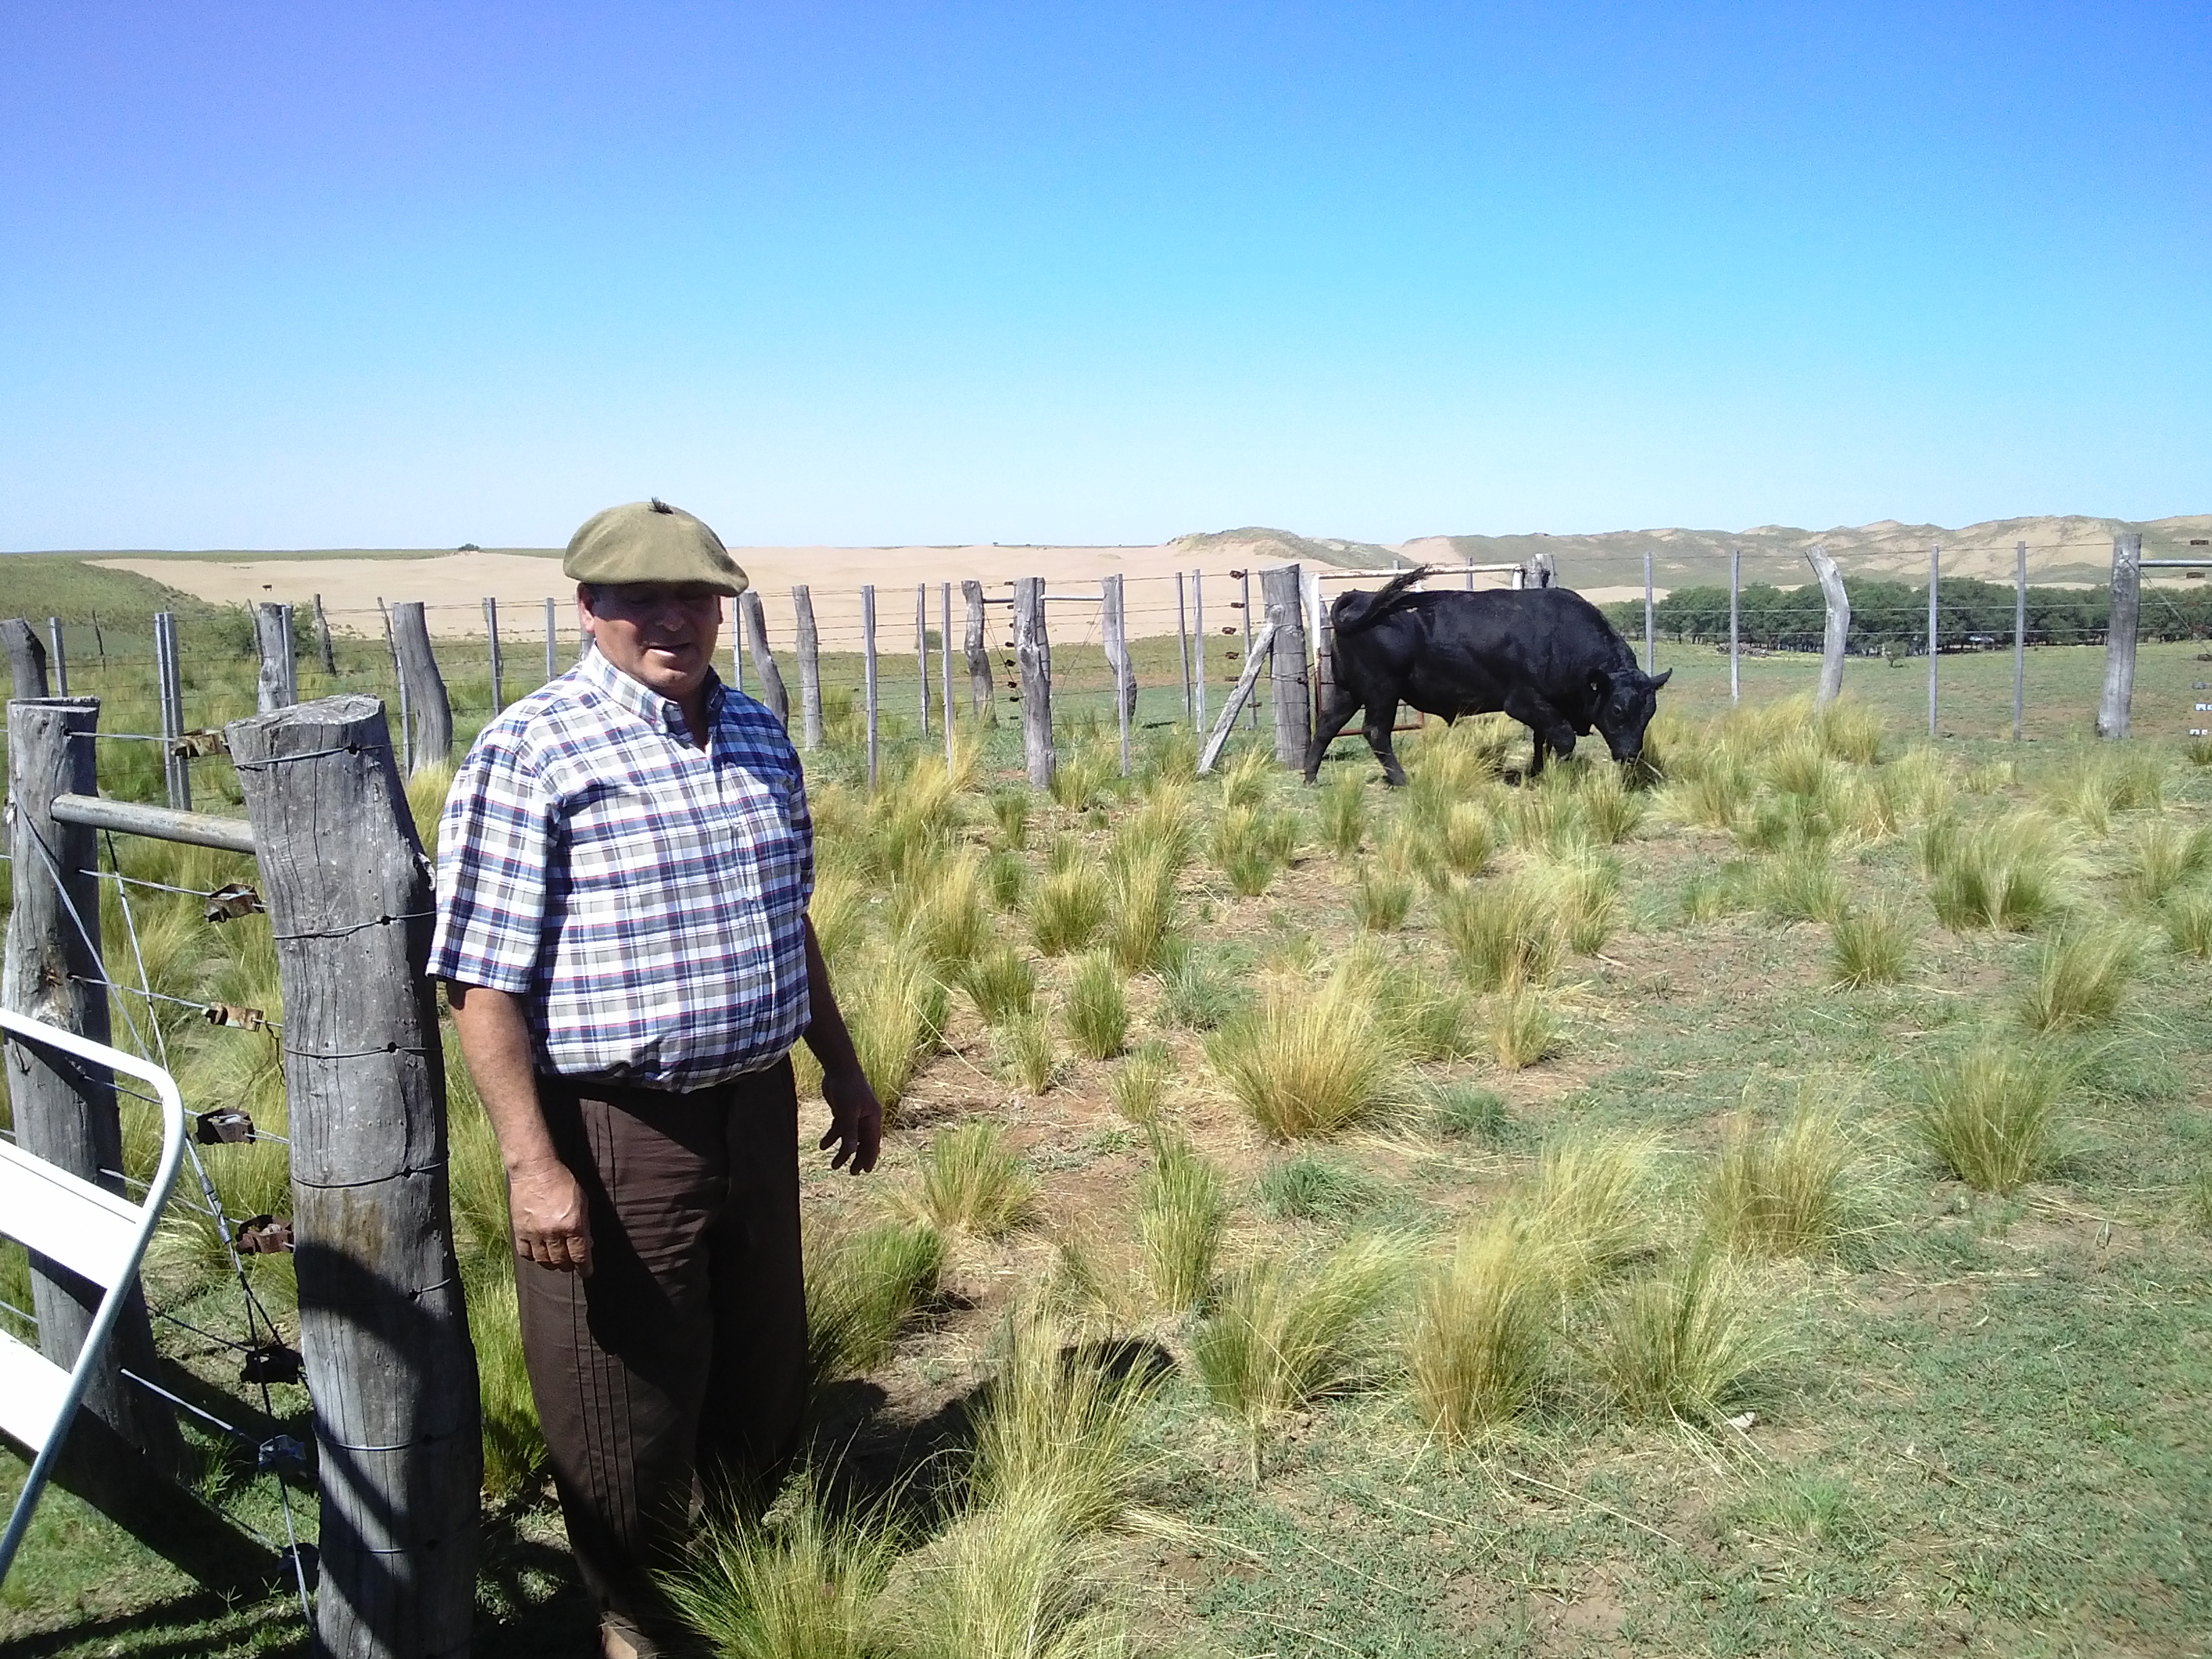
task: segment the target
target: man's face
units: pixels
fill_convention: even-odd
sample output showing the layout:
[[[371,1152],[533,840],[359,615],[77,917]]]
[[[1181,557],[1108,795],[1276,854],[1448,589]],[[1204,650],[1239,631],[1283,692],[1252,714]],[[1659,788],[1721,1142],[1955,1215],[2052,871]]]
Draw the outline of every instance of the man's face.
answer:
[[[599,652],[617,668],[666,698],[682,704],[701,689],[710,666],[719,632],[722,596],[714,589],[697,584],[605,584],[579,589],[579,611]]]

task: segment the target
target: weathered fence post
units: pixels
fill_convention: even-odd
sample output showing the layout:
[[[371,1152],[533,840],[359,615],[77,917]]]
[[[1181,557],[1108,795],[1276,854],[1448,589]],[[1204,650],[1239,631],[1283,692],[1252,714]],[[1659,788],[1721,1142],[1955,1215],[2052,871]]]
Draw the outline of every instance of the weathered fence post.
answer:
[[[2024,641],[2026,623],[2027,547],[2024,539],[2015,543],[2015,611],[2014,697],[2012,737],[2015,744],[2022,739],[2024,708]]]
[[[1730,561],[1729,623],[1729,672],[1731,704],[1741,703],[1741,678],[1740,599],[1741,550],[1731,550]]]
[[[1293,562],[1261,570],[1262,597],[1267,622],[1275,629],[1268,654],[1273,696],[1275,755],[1279,763],[1303,769],[1311,736],[1312,714],[1302,606],[1300,567]]]
[[[227,734],[256,839],[282,988],[301,1341],[313,1406],[321,1499],[318,1651],[378,1659],[430,1659],[466,1651],[472,1620],[481,1459],[477,1377],[452,1234],[444,1070],[434,984],[424,974],[432,927],[433,883],[394,763],[382,703],[365,696],[339,696],[229,725]]]
[[[1654,593],[1653,553],[1648,548],[1643,554],[1644,599],[1644,671],[1648,675],[1656,672],[1656,626]]]
[[[556,653],[557,627],[555,599],[549,596],[544,602],[545,678],[548,683],[557,678],[559,672]]]
[[[1117,720],[1121,776],[1128,776],[1131,769],[1131,731],[1136,689],[1127,641],[1124,579],[1120,573],[1107,574],[1102,580],[1101,629],[1103,651],[1111,679]]]
[[[1328,605],[1316,605],[1308,601],[1307,623],[1313,634],[1314,702],[1316,713],[1326,705],[1335,683],[1334,624]],[[1319,598],[1316,578],[1309,572],[1309,580],[1316,588],[1315,598]]]
[[[764,603],[757,590],[750,589],[739,596],[738,605],[747,646],[762,684],[762,700],[781,724],[789,726],[789,697],[767,637]]]
[[[1193,719],[1195,707],[1191,680],[1191,664],[1184,573],[1178,571],[1176,574],[1178,642],[1182,686],[1182,696],[1187,720]]]
[[[1261,654],[1248,653],[1245,664],[1200,756],[1196,768],[1199,776],[1206,775],[1212,770],[1235,724],[1237,715],[1250,696],[1262,665]],[[1264,624],[1259,635],[1258,653],[1271,648],[1273,637],[1273,623]]]
[[[965,610],[964,652],[974,714],[980,725],[988,727],[997,725],[996,692],[988,651],[984,597],[981,582],[968,579],[961,583]]]
[[[0,621],[0,647],[5,647],[13,676],[14,698],[19,701],[46,700],[49,695],[46,650],[26,619],[12,618]]]
[[[1556,562],[1553,555],[1548,551],[1539,551],[1523,562],[1519,586],[1525,587],[1547,588],[1554,585],[1556,578]]]
[[[1826,708],[1840,693],[1849,632],[1850,611],[1847,594],[1839,570],[1822,544],[1817,542],[1805,550],[1805,556],[1814,572],[1823,592],[1826,611],[1822,665],[1815,695],[1815,708]]]
[[[1938,598],[1940,578],[1940,547],[1939,544],[1931,545],[1928,608],[1928,649],[1929,660],[1928,680],[1928,735],[1932,741],[1937,735],[1939,702],[1938,695],[1938,664],[1940,641]]]
[[[1320,653],[1328,610],[1322,594],[1319,571],[1301,567],[1299,584],[1304,641],[1308,654],[1310,674],[1309,717],[1317,714],[1323,688]]]
[[[878,732],[879,694],[876,637],[875,591],[872,585],[862,586],[863,658],[866,733],[868,787],[872,796],[878,781],[879,740]]]
[[[2141,533],[2130,532],[2114,538],[2111,584],[2111,611],[2107,637],[2107,659],[2096,728],[2100,737],[2112,741],[2129,737],[2135,672],[2140,599]]]
[[[1205,617],[1201,570],[1194,569],[1191,572],[1193,607],[1192,656],[1194,696],[1193,715],[1194,729],[1206,728],[1207,715],[1205,645]]]
[[[1248,568],[1233,572],[1239,582],[1240,591],[1238,607],[1242,614],[1244,658],[1249,665],[1253,656],[1255,635],[1249,572]],[[1258,702],[1255,697],[1248,702],[1248,714],[1250,728],[1256,732],[1259,725]]]
[[[298,703],[296,663],[293,650],[292,607],[288,604],[260,602],[253,608],[259,665],[257,678],[257,708],[263,714]]]
[[[412,776],[416,760],[414,723],[410,709],[409,678],[402,662],[390,610],[380,595],[377,601],[392,666],[399,716],[401,766],[405,775]]]
[[[313,607],[316,623],[319,653],[323,672],[326,677],[335,677],[337,672],[331,632],[321,596],[319,592],[313,595]]]
[[[503,665],[495,597],[486,596],[483,602],[487,629],[491,709],[495,716],[503,707]]]
[[[817,632],[808,586],[797,585],[791,588],[795,616],[795,641],[800,684],[803,747],[811,750],[820,747],[823,740],[823,720]]]
[[[97,698],[14,701],[8,709],[9,807],[12,812],[13,907],[8,920],[0,1000],[6,1008],[106,1044],[112,1038],[101,950],[95,831],[52,817],[56,795],[96,793]],[[123,1191],[121,1127],[112,1078],[106,1071],[69,1061],[58,1067],[27,1045],[10,1042],[6,1049],[6,1077],[18,1142],[26,1150],[110,1192]],[[134,1292],[84,1402],[87,1410],[166,1468],[174,1468],[180,1448],[174,1425],[157,1401],[127,1388],[119,1372],[125,1368],[152,1377],[154,1348],[143,1297]],[[100,1302],[100,1288],[58,1267],[46,1271],[33,1257],[32,1285],[41,1353],[64,1368],[74,1363]]]
[[[951,641],[951,582],[940,583],[940,646],[941,697],[948,776],[953,771],[957,758],[955,730],[956,720]]]
[[[930,734],[933,702],[928,672],[927,586],[927,583],[918,583],[916,593],[915,635],[917,657],[920,735],[926,738]]]
[[[173,612],[155,613],[154,626],[167,802],[173,810],[189,811],[192,805],[189,757],[182,750],[181,742],[185,727],[182,705],[180,663]]]
[[[1029,780],[1037,788],[1049,788],[1055,775],[1056,762],[1051,720],[1051,666],[1042,578],[1029,577],[1016,580],[1014,600],[1016,652],[1020,674],[1024,754]]]
[[[63,623],[58,617],[50,617],[48,629],[56,694],[65,699],[70,696]]]
[[[453,728],[450,702],[431,648],[422,602],[399,602],[392,606],[394,636],[410,719],[410,775],[434,766],[450,765],[452,761]]]

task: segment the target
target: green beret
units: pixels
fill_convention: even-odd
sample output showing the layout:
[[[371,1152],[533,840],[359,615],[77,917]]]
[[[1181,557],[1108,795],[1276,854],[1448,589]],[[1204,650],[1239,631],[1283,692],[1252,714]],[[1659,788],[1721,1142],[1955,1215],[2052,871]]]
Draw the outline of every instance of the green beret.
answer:
[[[698,518],[656,499],[606,508],[586,521],[568,542],[563,562],[564,575],[580,583],[617,585],[640,583],[702,585],[734,597],[750,586],[746,574],[731,557],[714,531]]]

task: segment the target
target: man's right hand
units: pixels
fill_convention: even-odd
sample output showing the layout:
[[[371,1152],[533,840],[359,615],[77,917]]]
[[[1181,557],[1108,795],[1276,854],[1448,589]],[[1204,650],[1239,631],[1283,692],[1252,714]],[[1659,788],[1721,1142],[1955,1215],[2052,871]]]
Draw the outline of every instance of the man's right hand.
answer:
[[[509,1204],[515,1249],[519,1257],[553,1269],[590,1274],[592,1249],[586,1201],[580,1184],[565,1164],[553,1158],[508,1173]]]

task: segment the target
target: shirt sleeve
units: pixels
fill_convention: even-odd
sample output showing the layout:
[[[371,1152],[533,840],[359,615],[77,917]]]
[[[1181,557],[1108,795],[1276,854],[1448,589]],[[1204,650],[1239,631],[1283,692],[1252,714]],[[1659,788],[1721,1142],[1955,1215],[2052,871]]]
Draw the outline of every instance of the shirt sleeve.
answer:
[[[532,987],[540,951],[549,866],[555,852],[556,817],[550,793],[538,767],[523,753],[514,732],[488,729],[454,779],[441,819],[436,924],[427,971],[434,977],[511,994],[526,994]]]

